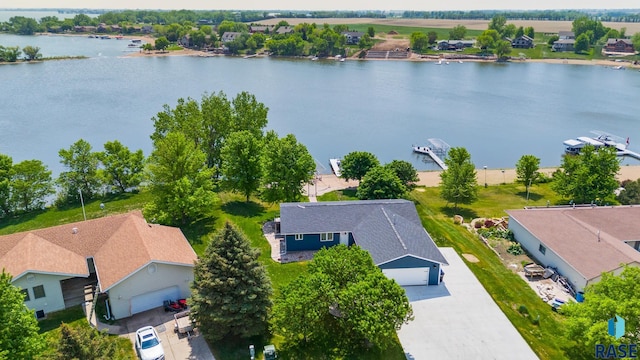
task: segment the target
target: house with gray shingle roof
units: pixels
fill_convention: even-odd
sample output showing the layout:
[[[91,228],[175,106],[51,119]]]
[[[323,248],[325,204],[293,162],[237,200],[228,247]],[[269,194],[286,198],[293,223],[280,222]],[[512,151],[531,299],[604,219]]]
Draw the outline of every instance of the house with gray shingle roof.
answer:
[[[539,208],[519,210],[508,210],[509,220],[509,228],[513,233],[516,240],[527,250],[528,254],[545,267],[553,267],[570,282],[576,291],[581,291],[588,285],[598,282],[604,272],[619,274],[625,265],[632,266],[640,266],[640,206],[607,206],[605,207],[581,207]]]
[[[340,244],[359,246],[370,253],[375,264],[389,277],[394,279],[401,285],[436,285],[440,283],[441,266],[448,264],[430,236],[422,225],[414,204],[406,200],[387,200],[339,201],[333,202],[303,203],[280,203],[280,217],[276,225],[287,252],[315,250]]]
[[[193,279],[193,267],[197,256],[179,228],[170,227],[147,223],[139,210],[122,214],[41,229],[0,236],[0,267],[13,276],[12,283],[22,289],[27,307],[35,310],[38,317],[85,302],[85,287],[89,286],[94,292],[108,295],[111,313],[117,320],[156,307],[163,306],[163,301],[189,297],[190,293],[190,283]]]

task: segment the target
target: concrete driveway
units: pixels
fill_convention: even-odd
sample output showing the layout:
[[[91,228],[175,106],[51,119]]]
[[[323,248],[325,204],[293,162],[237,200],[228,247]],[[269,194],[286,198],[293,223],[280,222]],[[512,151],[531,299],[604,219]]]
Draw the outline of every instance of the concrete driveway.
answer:
[[[398,334],[407,359],[423,360],[430,359],[537,359],[536,355],[482,286],[453,248],[439,248],[450,265],[442,267],[445,272],[444,282],[437,286],[407,286],[405,290],[413,308],[415,320],[402,327]]]
[[[142,327],[150,325],[154,327],[160,338],[165,354],[166,360],[186,360],[190,359],[195,360],[215,360],[204,338],[196,331],[193,336],[189,337],[182,335],[179,336],[174,330],[174,322],[173,313],[164,311],[163,307],[159,307],[142,313],[136,314],[126,319],[120,320],[127,332],[124,336],[128,337],[135,346],[135,334],[136,330]]]

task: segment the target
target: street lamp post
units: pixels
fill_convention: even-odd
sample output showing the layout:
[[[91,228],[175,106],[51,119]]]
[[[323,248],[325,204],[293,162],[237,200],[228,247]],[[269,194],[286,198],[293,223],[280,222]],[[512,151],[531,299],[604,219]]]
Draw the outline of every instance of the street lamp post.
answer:
[[[484,168],[484,176],[485,180],[484,183],[485,188],[488,187],[487,180],[487,167],[486,165],[482,168]]]

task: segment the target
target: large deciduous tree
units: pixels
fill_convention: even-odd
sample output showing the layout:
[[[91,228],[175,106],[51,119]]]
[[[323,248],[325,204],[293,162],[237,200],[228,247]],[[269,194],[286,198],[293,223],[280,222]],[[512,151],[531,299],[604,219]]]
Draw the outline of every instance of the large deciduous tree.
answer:
[[[28,212],[37,209],[42,209],[46,203],[47,197],[54,194],[55,192],[51,175],[53,173],[39,160],[25,160],[13,166],[13,174],[11,184],[11,201],[16,210]]]
[[[392,169],[381,166],[377,166],[368,171],[360,183],[357,190],[356,195],[360,200],[375,199],[394,199],[403,197],[406,193],[407,189],[400,179]]]
[[[417,171],[414,166],[410,163],[406,161],[402,160],[394,160],[384,166],[393,171],[402,182],[407,189],[407,190],[411,190],[415,188],[416,184],[419,180],[419,176]]]
[[[221,150],[225,140],[231,133],[245,130],[250,132],[257,138],[261,138],[267,123],[268,108],[263,104],[257,101],[253,95],[245,92],[240,93],[230,101],[222,91],[216,94],[203,94],[200,102],[191,98],[179,99],[174,109],[164,104],[163,111],[158,113],[153,119],[155,131],[151,136],[153,141],[163,138],[167,133],[178,131],[183,133],[189,139],[206,155],[207,166],[214,169],[215,173],[219,174],[221,166]]]
[[[452,40],[462,40],[466,36],[467,28],[463,25],[456,25],[449,33],[449,39]]]
[[[24,295],[21,290],[12,284],[12,277],[3,268],[0,277],[0,325],[0,359],[36,359],[43,351],[46,345],[44,338],[39,333],[39,327],[33,310],[30,310],[24,303]]]
[[[285,201],[290,202],[299,200],[302,196],[303,187],[313,179],[315,168],[315,162],[305,146],[297,141],[294,135],[289,134],[283,138],[278,139],[276,133],[270,133],[265,141],[265,147],[263,153],[263,182],[262,197],[269,202]]]
[[[101,184],[98,174],[98,167],[99,161],[97,153],[92,152],[92,146],[86,141],[81,139],[76,142],[68,149],[63,149],[59,150],[60,161],[65,167],[67,171],[62,172],[57,180],[57,184],[62,188],[61,200],[69,202],[80,202],[80,191],[84,200],[91,199],[96,195],[100,188]]]
[[[586,145],[578,155],[565,155],[559,169],[554,172],[551,186],[554,191],[565,198],[572,199],[574,203],[581,203],[598,202],[603,203],[613,198],[615,189],[620,187],[615,177],[620,168],[620,163],[616,155],[616,149],[612,147],[604,147],[597,150],[592,145]]]
[[[105,180],[106,184],[110,185],[113,191],[123,193],[129,189],[137,187],[142,182],[142,173],[144,169],[144,156],[142,150],[132,152],[125,146],[117,141],[108,142],[104,144],[105,151],[98,153],[98,157],[104,168],[101,172]]]
[[[572,350],[577,352],[573,358],[585,358],[592,355],[596,344],[602,344],[606,346],[613,345],[637,343],[637,339],[640,335],[640,287],[640,268],[632,266],[626,266],[619,276],[604,272],[599,282],[586,286],[583,303],[572,302],[562,306],[559,310],[568,317],[564,327],[567,336],[575,345]],[[625,334],[621,338],[616,339],[608,334],[608,320],[613,318],[617,315],[625,319]]]
[[[615,198],[621,203],[626,205],[631,204],[640,204],[640,179],[634,181],[630,180],[626,180],[622,182],[621,186],[624,190],[620,191],[619,195]]]
[[[154,145],[154,149],[149,159],[149,179],[153,202],[144,209],[149,218],[153,218],[160,223],[172,225],[183,225],[207,215],[210,211],[215,202],[216,198],[211,180],[212,170],[206,167],[204,154],[189,140],[180,132],[168,133],[165,138],[158,140]]]
[[[259,189],[262,178],[262,147],[263,143],[260,138],[255,137],[251,132],[245,130],[238,132],[232,133],[226,140],[221,152],[222,164],[221,174],[224,187],[243,194],[248,202],[251,195]]]
[[[341,245],[320,250],[309,264],[308,273],[301,275],[282,289],[275,302],[273,313],[273,325],[284,338],[288,347],[303,351],[319,351],[331,357],[348,358],[356,354],[362,356],[363,352],[383,350],[393,343],[398,329],[404,324],[413,319],[412,309],[403,289],[392,280],[387,278],[373,262],[369,253],[356,246],[348,247]]]
[[[533,155],[523,155],[516,164],[516,172],[518,181],[524,183],[527,188],[527,193],[529,190],[529,186],[535,183],[540,176],[539,169],[540,159]]]
[[[341,161],[340,168],[341,166],[341,177],[347,180],[353,179],[360,180],[364,177],[369,170],[377,166],[380,164],[377,158],[372,153],[361,151],[355,151],[346,155]]]
[[[13,159],[9,156],[4,154],[0,154],[0,217],[6,216],[8,214],[12,212],[11,193],[11,188],[13,164]]]
[[[25,56],[26,60],[30,61],[32,60],[36,60],[42,58],[42,54],[40,52],[40,48],[36,46],[25,46],[22,50]]]
[[[424,50],[428,47],[429,43],[429,39],[425,33],[421,32],[415,32],[410,35],[410,45],[412,49],[417,51],[420,52]]]
[[[471,160],[471,156],[465,148],[459,147],[455,147],[450,149],[447,156],[444,161],[448,168],[441,172],[441,189],[440,196],[447,201],[454,204],[456,209],[458,204],[469,204],[473,202],[477,199],[477,187],[476,170]]]
[[[243,233],[227,221],[224,227],[216,233],[205,252],[195,265],[190,302],[191,306],[191,316],[200,324],[200,328],[207,341],[216,342],[226,337],[240,337],[245,338],[264,334],[267,328],[267,315],[271,305],[270,297],[272,293],[271,284],[264,267],[258,260],[259,252],[251,247],[250,242]]]

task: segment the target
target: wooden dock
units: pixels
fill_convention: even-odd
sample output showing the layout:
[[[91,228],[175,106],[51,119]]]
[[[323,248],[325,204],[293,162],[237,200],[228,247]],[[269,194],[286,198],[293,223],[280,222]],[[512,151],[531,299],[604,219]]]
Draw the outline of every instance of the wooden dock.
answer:
[[[447,166],[444,162],[431,148],[427,146],[423,147],[419,146],[414,146],[413,149],[414,152],[427,155],[430,156],[437,165],[444,170],[447,170]]]

